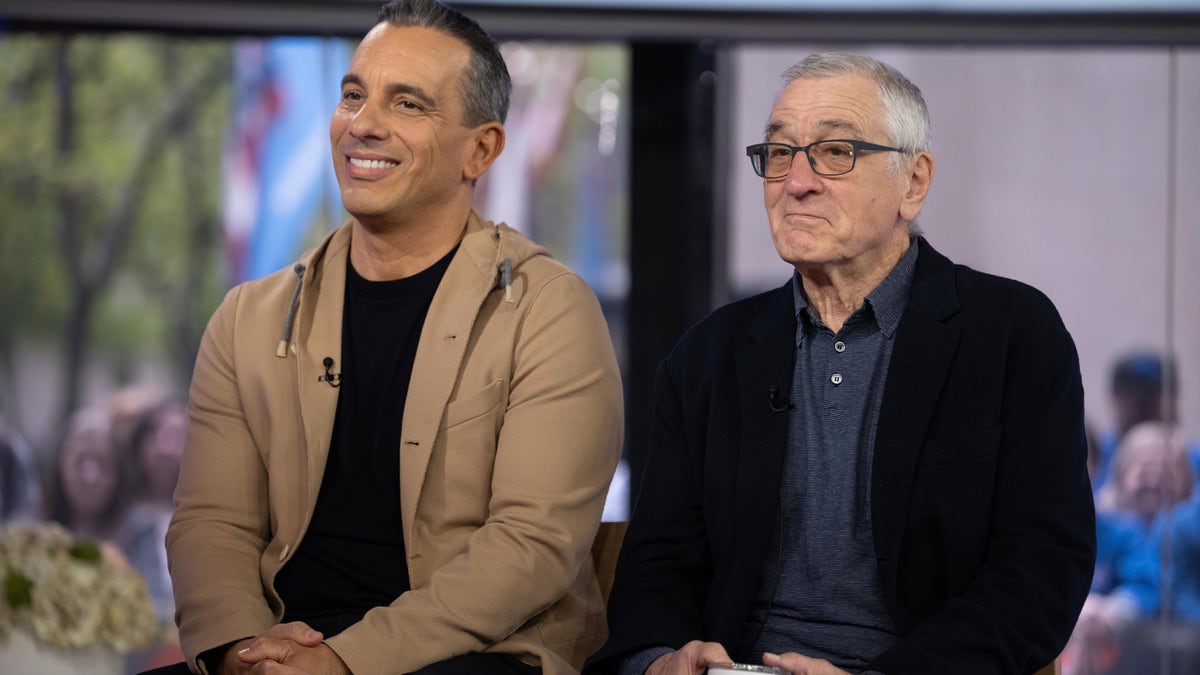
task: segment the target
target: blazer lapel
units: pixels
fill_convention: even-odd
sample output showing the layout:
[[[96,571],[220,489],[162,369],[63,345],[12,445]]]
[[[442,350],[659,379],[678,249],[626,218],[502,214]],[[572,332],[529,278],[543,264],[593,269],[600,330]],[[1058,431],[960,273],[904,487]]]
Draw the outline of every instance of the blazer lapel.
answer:
[[[795,324],[792,285],[790,279],[775,295],[768,307],[749,327],[745,343],[734,355],[737,382],[738,432],[735,517],[728,525],[735,531],[730,585],[736,589],[729,597],[737,599],[738,606],[728,607],[717,618],[717,636],[736,641],[753,596],[767,547],[773,539],[771,533],[777,509],[787,430],[788,410],[773,410],[773,401],[781,403],[790,399],[795,353]],[[774,387],[779,393],[773,398],[771,392]]]
[[[958,345],[960,330],[945,323],[960,309],[953,265],[922,239],[908,304],[899,325],[888,371],[878,424],[873,463],[872,513],[874,538],[884,596],[891,601],[895,596],[897,561],[907,516],[915,467],[926,432]]]
[[[498,245],[493,230],[472,213],[468,221],[466,233],[436,292],[422,328],[404,409],[400,453],[401,508],[406,545],[412,554],[418,553],[412,536],[415,516],[425,476],[446,405],[457,380],[471,332],[481,305],[495,286],[499,258]]]
[[[330,371],[336,373],[341,371],[341,341],[347,258],[350,242],[350,226],[344,226],[332,235],[325,246],[318,249],[306,264],[305,285],[298,310],[299,334],[305,336],[301,349],[296,350],[300,417],[305,436],[307,478],[302,503],[308,511],[303,516],[306,522],[315,505],[330,447],[338,399],[338,389],[319,379],[325,372],[323,361],[327,356],[336,360]]]

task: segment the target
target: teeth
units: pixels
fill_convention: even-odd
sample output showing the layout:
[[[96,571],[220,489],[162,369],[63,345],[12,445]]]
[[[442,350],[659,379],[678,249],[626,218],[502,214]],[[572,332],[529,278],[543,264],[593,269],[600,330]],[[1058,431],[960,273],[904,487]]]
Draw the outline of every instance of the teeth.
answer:
[[[391,168],[397,166],[399,163],[382,160],[377,160],[350,158],[350,163],[357,167],[369,169],[378,169]]]

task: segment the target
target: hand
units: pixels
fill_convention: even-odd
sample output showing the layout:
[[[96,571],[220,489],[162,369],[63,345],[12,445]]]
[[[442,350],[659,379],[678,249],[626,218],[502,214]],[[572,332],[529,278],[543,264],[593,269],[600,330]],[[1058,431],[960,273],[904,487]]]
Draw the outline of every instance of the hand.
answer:
[[[665,654],[654,661],[646,671],[644,675],[703,675],[710,663],[731,663],[731,659],[721,644],[713,642],[703,642],[696,640],[686,644],[678,650]]]
[[[323,635],[302,622],[293,622],[274,626],[261,636],[240,641],[228,650],[220,670],[221,675],[240,675],[244,673],[310,673],[316,675],[348,675],[349,671],[335,652],[322,642]]]
[[[782,668],[790,672],[794,675],[850,675],[846,671],[839,669],[827,661],[808,657],[793,652],[789,652],[781,655],[767,653],[763,655],[763,661],[765,665]]]
[[[1062,655],[1063,669],[1064,675],[1092,675],[1110,671],[1118,659],[1118,645],[1116,629],[1117,622],[1116,615],[1108,598],[1095,594],[1090,594],[1084,604],[1074,630]]]
[[[251,673],[270,675],[302,674],[309,675],[351,675],[349,670],[342,660],[328,645],[321,643],[314,647],[306,647],[289,640],[274,640],[270,638],[262,637],[255,639],[250,648],[237,654],[243,665],[250,668]]]

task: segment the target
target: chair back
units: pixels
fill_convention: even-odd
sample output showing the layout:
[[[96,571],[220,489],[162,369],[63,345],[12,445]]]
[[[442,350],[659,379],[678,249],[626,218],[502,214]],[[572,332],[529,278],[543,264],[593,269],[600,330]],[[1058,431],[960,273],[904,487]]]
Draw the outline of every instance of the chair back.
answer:
[[[601,522],[592,546],[593,563],[603,599],[607,603],[615,574],[617,560],[628,523],[624,521]]]
[[[1052,663],[1037,671],[1034,675],[1061,675],[1061,660],[1056,658]]]

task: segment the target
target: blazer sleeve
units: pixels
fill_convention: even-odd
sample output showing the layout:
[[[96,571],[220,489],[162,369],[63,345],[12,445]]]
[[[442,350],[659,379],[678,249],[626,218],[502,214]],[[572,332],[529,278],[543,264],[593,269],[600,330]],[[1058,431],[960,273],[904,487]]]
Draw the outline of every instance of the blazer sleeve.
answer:
[[[1075,346],[1049,300],[1032,290],[1022,294],[1007,322],[994,317],[1005,313],[994,303],[987,306],[992,318],[984,319],[973,329],[990,335],[1003,334],[999,349],[976,350],[969,344],[959,344],[959,367],[970,369],[983,360],[993,360],[982,369],[1000,368],[999,436],[988,518],[983,524],[982,560],[964,560],[966,546],[946,543],[951,575],[966,579],[957,590],[953,581],[942,605],[910,627],[901,626],[902,640],[869,663],[870,668],[890,675],[970,673],[981,675],[1030,673],[1055,659],[1068,639],[1089,588],[1095,561],[1095,517],[1086,467],[1086,444],[1083,428],[1083,391]],[[938,594],[947,590],[934,588],[903,589],[905,578],[901,575],[899,592]],[[943,396],[979,397],[967,391],[943,392]]]
[[[690,447],[677,374],[668,361],[661,363],[656,376],[654,419],[650,448],[642,484],[618,562],[614,586],[608,608],[610,640],[588,663],[587,674],[617,674],[624,658],[648,648],[665,647],[675,649],[708,633],[705,629],[705,601],[709,594],[714,569],[709,554],[702,502],[702,461],[690,455],[700,450]]]
[[[176,613],[184,655],[194,665],[198,654],[231,641],[261,634],[276,622],[266,600],[259,568],[269,535],[267,474],[245,420],[233,357],[240,287],[232,289],[211,319],[201,342],[189,395],[189,423],[176,496],[176,509],[165,540],[177,607]]]

